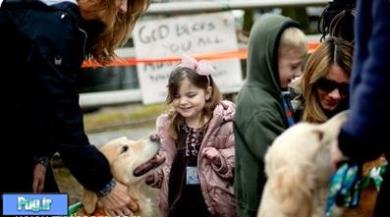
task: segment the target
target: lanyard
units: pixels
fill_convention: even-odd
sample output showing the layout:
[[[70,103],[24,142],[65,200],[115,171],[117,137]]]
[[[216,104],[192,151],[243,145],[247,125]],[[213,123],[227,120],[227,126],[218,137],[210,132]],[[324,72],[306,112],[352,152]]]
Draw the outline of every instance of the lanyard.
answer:
[[[295,121],[293,117],[293,109],[290,100],[290,92],[286,91],[284,91],[283,93],[282,91],[282,96],[283,108],[287,118],[288,127],[290,127],[294,125],[295,123]]]

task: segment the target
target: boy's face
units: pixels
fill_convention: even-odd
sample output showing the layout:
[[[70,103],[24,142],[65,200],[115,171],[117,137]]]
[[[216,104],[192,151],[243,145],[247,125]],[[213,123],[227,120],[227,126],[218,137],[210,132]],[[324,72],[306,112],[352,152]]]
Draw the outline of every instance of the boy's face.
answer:
[[[304,55],[300,49],[291,49],[287,51],[283,51],[280,53],[278,63],[279,78],[280,86],[282,89],[286,89],[293,78],[298,77],[302,72],[302,65],[304,57]]]

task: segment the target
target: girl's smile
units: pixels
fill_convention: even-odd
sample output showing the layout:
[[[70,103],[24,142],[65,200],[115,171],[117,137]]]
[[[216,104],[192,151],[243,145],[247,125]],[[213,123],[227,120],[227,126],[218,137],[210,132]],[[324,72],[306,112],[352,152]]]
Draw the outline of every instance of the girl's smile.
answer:
[[[181,81],[179,89],[173,101],[173,105],[179,114],[184,117],[187,123],[192,122],[196,123],[202,121],[202,116],[207,99],[210,97],[210,92],[212,91],[207,91],[194,85],[186,78]]]

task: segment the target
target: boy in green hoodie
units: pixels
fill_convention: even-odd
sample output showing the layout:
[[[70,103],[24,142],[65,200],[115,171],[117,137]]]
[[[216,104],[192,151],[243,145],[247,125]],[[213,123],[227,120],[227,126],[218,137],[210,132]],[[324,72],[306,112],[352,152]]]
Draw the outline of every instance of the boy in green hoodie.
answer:
[[[262,192],[266,179],[264,171],[264,154],[275,138],[283,132],[289,125],[288,119],[289,115],[284,106],[282,91],[286,90],[289,82],[295,77],[301,74],[301,67],[306,51],[306,39],[304,33],[299,29],[299,25],[291,19],[279,15],[271,14],[266,14],[259,19],[253,26],[250,34],[247,65],[247,80],[240,92],[237,103],[237,108],[234,123],[234,129],[236,148],[235,189],[238,206],[238,213],[240,217],[251,217],[256,216],[261,198]]]

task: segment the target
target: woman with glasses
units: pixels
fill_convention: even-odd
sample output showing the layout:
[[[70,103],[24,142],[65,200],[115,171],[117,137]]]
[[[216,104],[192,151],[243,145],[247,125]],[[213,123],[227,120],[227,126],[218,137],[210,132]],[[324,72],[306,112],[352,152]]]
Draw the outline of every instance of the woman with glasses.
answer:
[[[341,111],[349,108],[348,102],[349,100],[349,84],[351,72],[353,55],[353,45],[345,40],[337,38],[330,38],[323,42],[320,46],[308,59],[303,71],[304,71],[301,82],[302,93],[304,101],[304,106],[302,120],[310,122],[323,123],[336,114]],[[372,216],[374,210],[377,193],[376,189],[372,186],[368,186],[360,192],[361,201],[357,207],[347,209],[342,217],[361,217]],[[375,160],[363,164],[362,171],[363,178],[368,176],[370,170],[375,167],[378,168],[387,161],[382,157],[380,157]]]
[[[317,50],[309,57],[305,66],[302,81],[302,93],[304,101],[304,107],[302,116],[302,120],[305,121],[320,123],[324,122],[335,114],[348,108],[348,99],[349,95],[348,91],[349,87],[350,74],[352,65],[352,58],[353,48],[352,44],[341,39],[331,38],[321,44]]]

